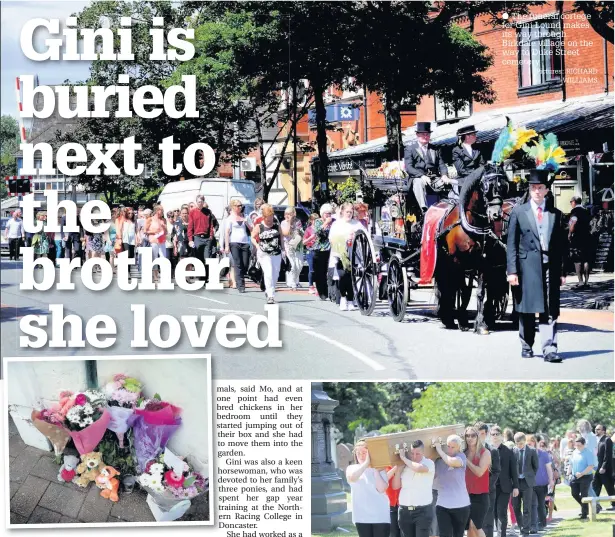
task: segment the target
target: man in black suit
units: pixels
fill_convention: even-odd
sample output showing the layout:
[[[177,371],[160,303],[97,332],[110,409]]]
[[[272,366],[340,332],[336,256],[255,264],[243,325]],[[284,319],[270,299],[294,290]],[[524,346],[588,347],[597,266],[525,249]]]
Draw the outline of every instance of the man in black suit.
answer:
[[[500,472],[495,487],[496,498],[495,507],[495,519],[500,522],[499,527],[499,533],[500,537],[506,537],[506,533],[508,520],[508,505],[511,493],[515,499],[519,494],[518,465],[514,454],[507,446],[502,443],[503,439],[501,429],[498,425],[492,425],[490,433],[491,445],[495,447],[498,453],[500,462]]]
[[[405,163],[405,170],[411,180],[410,186],[419,205],[424,212],[428,209],[426,199],[427,189],[432,190],[433,181],[437,178],[428,175],[437,176],[445,183],[451,183],[448,177],[448,169],[440,155],[440,151],[434,146],[430,144],[431,126],[430,122],[417,122],[416,127],[416,135],[418,141],[405,150],[404,165]]]
[[[594,475],[592,486],[597,496],[600,496],[603,484],[609,496],[615,496],[615,489],[613,477],[613,468],[612,464],[613,444],[612,440],[606,435],[606,431],[603,425],[599,424],[595,426],[595,433],[598,440],[598,464],[596,473]],[[611,508],[608,510],[615,510],[615,502],[611,502]]]
[[[476,136],[477,132],[473,125],[469,125],[458,129],[457,134],[459,138],[459,144],[455,146],[452,152],[452,159],[458,175],[457,179],[460,189],[463,184],[464,179],[474,171],[485,164],[484,158],[480,152],[472,147],[476,140]]]
[[[532,501],[534,493],[535,479],[539,464],[536,450],[526,444],[526,437],[524,433],[518,431],[513,438],[517,447],[514,450],[518,470],[519,490],[519,495],[513,498],[513,506],[518,523],[521,529],[521,535],[530,535],[531,513]]]
[[[560,284],[565,284],[564,267],[566,252],[566,237],[562,222],[562,213],[545,200],[548,192],[548,170],[535,170],[530,171],[529,188],[529,200],[515,207],[510,215],[507,245],[507,264],[508,282],[512,285],[516,311],[519,313],[519,334],[521,342],[523,359],[533,357],[533,346],[536,332],[535,317],[539,313],[539,325],[544,361],[553,363],[562,362],[557,353],[557,321],[560,305]]]
[[[475,427],[479,433],[479,437],[484,446],[491,452],[491,465],[489,469],[489,506],[484,521],[483,527],[486,537],[493,537],[494,531],[494,519],[496,495],[496,484],[501,470],[499,453],[496,447],[491,444],[491,440],[489,436],[489,426],[483,422],[476,422]]]

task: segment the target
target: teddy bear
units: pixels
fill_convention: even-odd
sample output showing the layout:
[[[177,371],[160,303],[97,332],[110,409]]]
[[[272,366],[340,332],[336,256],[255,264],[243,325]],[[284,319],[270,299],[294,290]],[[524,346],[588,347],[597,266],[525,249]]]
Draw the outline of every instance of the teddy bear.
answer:
[[[119,500],[118,492],[119,486],[119,481],[114,477],[121,473],[111,466],[105,466],[100,470],[100,474],[96,477],[95,481],[98,488],[102,489],[100,495],[105,498],[115,502]]]
[[[79,476],[74,482],[81,487],[87,487],[91,481],[95,481],[101,470],[105,465],[102,459],[102,454],[97,452],[92,452],[81,455],[81,462],[76,469]]]
[[[63,464],[60,468],[58,475],[58,481],[65,482],[71,482],[75,479],[76,475],[76,471],[79,463],[79,458],[75,456],[71,455],[65,455]]]

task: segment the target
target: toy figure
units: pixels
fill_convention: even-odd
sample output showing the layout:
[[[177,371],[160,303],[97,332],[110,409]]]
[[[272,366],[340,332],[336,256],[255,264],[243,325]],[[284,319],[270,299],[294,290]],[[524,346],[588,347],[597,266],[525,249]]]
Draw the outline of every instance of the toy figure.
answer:
[[[71,455],[65,455],[63,464],[60,468],[58,475],[58,481],[65,482],[72,482],[75,478],[77,473],[76,471],[79,464],[79,458],[75,456]]]
[[[104,466],[101,470],[95,481],[98,488],[102,489],[100,495],[105,498],[115,502],[119,500],[118,492],[119,486],[119,480],[114,477],[121,474],[116,469],[110,466]]]
[[[82,462],[77,466],[77,473],[81,475],[73,482],[82,487],[87,487],[91,481],[95,481],[101,470],[105,465],[102,459],[102,454],[97,452],[92,452],[81,455]]]

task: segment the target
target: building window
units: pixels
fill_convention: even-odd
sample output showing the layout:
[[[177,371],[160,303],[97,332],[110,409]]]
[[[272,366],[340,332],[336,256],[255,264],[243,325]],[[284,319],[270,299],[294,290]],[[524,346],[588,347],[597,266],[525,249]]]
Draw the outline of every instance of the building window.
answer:
[[[467,100],[464,105],[455,107],[453,104],[445,103],[437,94],[434,99],[435,105],[435,116],[436,122],[441,123],[453,122],[465,118],[470,117],[471,113],[471,103]]]
[[[529,95],[561,88],[561,53],[560,25],[559,20],[550,19],[523,24],[518,30],[519,76],[519,95]]]

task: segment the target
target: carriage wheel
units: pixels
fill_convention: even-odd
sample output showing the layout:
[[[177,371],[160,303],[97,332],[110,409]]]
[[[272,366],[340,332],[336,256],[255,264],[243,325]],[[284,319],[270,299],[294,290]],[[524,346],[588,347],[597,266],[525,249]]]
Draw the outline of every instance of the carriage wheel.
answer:
[[[358,230],[353,241],[351,253],[351,275],[354,293],[359,308],[362,315],[371,315],[374,309],[376,301],[376,295],[377,267],[372,254],[372,249],[367,235],[364,231]]]
[[[392,256],[389,262],[387,274],[388,299],[390,314],[396,322],[401,322],[405,316],[408,299],[408,293],[409,289],[407,272],[397,256]]]

